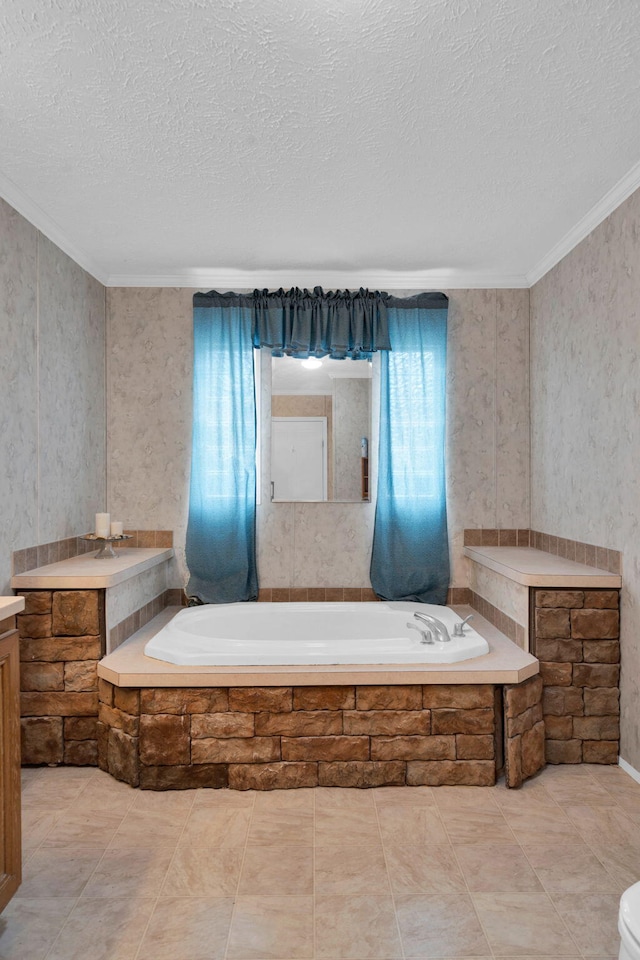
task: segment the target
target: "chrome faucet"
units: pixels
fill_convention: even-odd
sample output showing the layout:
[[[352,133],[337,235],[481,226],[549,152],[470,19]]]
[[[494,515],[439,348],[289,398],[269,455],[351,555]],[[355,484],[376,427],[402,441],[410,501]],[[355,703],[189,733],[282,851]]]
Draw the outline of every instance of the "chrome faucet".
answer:
[[[473,613],[461,621],[456,623],[454,626],[453,637],[464,637],[464,626],[469,620],[473,619]]]
[[[444,623],[430,615],[417,612],[414,612],[414,618],[424,622],[429,628],[432,634],[438,641],[445,642],[449,642],[451,638]]]

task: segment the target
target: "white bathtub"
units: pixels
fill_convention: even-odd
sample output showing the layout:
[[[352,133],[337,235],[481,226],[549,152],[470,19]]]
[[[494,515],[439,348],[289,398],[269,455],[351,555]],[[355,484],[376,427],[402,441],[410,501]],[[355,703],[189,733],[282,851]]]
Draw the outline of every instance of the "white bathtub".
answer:
[[[145,645],[145,655],[178,665],[286,665],[309,664],[446,664],[479,657],[489,653],[487,641],[467,624],[462,638],[453,638],[454,624],[462,619],[452,610],[442,606],[400,602],[372,602],[368,603],[242,603],[223,605],[206,605],[182,610]],[[451,636],[450,642],[422,643],[420,634],[406,625],[413,620],[413,611],[434,616],[446,625]]]

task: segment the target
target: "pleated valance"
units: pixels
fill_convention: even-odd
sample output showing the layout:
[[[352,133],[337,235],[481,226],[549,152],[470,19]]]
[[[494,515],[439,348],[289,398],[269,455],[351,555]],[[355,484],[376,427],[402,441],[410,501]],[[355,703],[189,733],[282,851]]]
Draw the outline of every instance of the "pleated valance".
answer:
[[[280,289],[274,292],[255,290],[252,294],[220,293],[214,291],[194,295],[194,307],[225,307],[242,306],[251,307],[253,314],[253,347],[268,347],[274,356],[291,356],[297,358],[328,356],[335,359],[368,359],[375,351],[391,349],[388,332],[387,309],[388,293],[364,290],[324,292],[320,286],[312,290],[294,288],[287,291]]]

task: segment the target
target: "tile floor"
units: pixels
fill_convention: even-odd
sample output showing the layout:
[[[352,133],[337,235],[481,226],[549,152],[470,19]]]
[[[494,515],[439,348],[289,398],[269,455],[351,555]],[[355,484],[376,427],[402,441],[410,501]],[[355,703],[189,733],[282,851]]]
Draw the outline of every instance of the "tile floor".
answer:
[[[0,917],[0,960],[263,960],[435,958],[617,957],[619,941],[616,926],[620,892],[640,878],[640,786],[617,767],[549,767],[523,788],[386,788],[364,791],[325,789],[257,793],[205,790],[160,793],[138,792],[89,767],[24,770],[24,878],[22,887]]]

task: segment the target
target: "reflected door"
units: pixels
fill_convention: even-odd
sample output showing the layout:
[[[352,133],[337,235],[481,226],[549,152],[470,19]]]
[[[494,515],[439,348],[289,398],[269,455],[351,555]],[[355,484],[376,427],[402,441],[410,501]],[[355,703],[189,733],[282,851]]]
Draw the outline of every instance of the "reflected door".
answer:
[[[272,499],[288,501],[323,501],[327,499],[327,421],[325,417],[291,418],[287,417],[281,418],[272,418]]]

